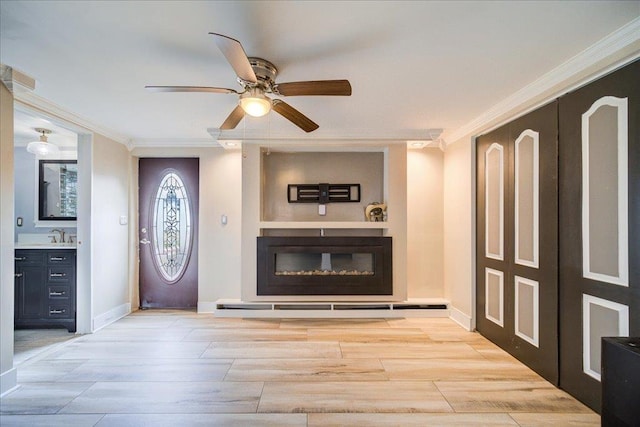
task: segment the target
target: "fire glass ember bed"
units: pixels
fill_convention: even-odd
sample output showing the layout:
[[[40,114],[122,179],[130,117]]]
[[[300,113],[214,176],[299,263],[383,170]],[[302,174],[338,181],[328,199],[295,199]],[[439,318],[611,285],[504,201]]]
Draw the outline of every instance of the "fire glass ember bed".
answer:
[[[258,278],[257,295],[285,295],[289,296],[302,295],[392,295],[392,278],[391,237],[258,237]]]

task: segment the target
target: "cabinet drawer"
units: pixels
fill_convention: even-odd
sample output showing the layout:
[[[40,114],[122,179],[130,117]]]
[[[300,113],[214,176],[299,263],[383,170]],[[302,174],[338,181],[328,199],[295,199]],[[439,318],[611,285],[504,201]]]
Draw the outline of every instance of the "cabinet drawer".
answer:
[[[48,312],[46,313],[48,318],[70,318],[74,316],[71,312],[69,303],[50,303],[48,306]]]
[[[15,264],[18,265],[38,265],[36,264],[44,265],[45,261],[45,252],[38,250],[16,250],[14,256]]]
[[[70,286],[66,285],[48,285],[48,297],[50,301],[59,300],[68,300],[70,297]]]
[[[74,261],[75,257],[75,251],[48,251],[47,254],[47,264],[51,266],[52,265],[72,265]]]
[[[47,281],[51,283],[52,282],[56,282],[69,283],[73,281],[74,277],[74,268],[65,266],[48,266],[47,269]]]

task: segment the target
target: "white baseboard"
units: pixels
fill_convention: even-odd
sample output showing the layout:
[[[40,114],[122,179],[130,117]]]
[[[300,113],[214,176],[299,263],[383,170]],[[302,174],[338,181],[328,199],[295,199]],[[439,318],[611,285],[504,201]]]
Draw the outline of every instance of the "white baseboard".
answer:
[[[18,388],[17,379],[17,369],[14,367],[0,374],[0,397],[2,397]]]
[[[110,310],[104,313],[93,318],[92,325],[92,332],[96,332],[101,329],[118,320],[126,316],[131,313],[131,303],[125,303]]]
[[[199,314],[208,313],[214,313],[216,308],[216,302],[207,302],[209,301],[201,302],[199,300],[197,307],[197,311]]]
[[[450,318],[461,326],[468,331],[473,331],[472,324],[472,318],[466,314],[452,306],[448,309],[450,309]]]

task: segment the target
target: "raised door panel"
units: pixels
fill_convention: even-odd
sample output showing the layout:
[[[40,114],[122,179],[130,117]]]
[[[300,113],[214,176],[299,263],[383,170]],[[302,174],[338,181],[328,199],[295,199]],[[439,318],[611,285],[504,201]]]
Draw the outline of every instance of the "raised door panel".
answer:
[[[46,276],[45,271],[42,265],[21,265],[16,270],[17,277],[16,302],[15,310],[17,311],[17,320],[37,319],[41,318],[43,309],[46,305],[45,294],[45,288]]]

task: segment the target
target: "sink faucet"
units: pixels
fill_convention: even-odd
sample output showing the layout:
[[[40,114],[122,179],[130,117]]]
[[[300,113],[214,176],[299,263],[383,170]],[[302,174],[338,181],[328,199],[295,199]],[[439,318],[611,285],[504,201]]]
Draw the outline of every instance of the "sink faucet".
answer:
[[[55,235],[54,237],[53,235],[52,243],[64,243],[64,238],[65,234],[64,230],[60,229],[54,229],[50,230],[51,233],[56,232],[59,234],[59,241],[56,241]]]

